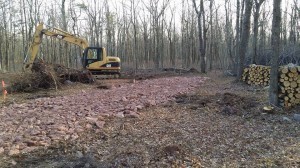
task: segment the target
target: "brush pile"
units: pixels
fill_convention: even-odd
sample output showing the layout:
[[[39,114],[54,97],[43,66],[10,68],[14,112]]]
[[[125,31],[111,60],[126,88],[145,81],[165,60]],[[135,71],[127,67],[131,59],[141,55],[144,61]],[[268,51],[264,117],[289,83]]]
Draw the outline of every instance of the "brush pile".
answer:
[[[67,83],[67,81],[72,82],[89,83],[93,82],[93,78],[91,74],[88,70],[80,70],[68,68],[58,64],[47,64],[41,60],[39,60],[35,62],[34,63],[31,70],[33,72],[26,72],[21,74],[11,81],[13,81],[13,83],[6,89],[10,92],[32,92],[39,89],[56,89],[60,88],[63,84]]]

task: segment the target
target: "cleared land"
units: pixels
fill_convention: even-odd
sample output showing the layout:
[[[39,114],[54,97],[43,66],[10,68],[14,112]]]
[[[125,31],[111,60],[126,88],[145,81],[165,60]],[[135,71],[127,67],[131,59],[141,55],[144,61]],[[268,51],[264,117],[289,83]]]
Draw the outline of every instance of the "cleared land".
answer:
[[[46,92],[49,97],[30,100],[18,99],[22,104],[17,103],[1,108],[2,119],[8,119],[10,114],[15,117],[19,116],[16,110],[15,114],[8,113],[5,109],[22,106],[26,108],[28,114],[36,114],[36,109],[47,108],[47,117],[53,115],[57,117],[50,125],[55,125],[63,118],[69,125],[55,128],[49,127],[36,116],[32,123],[33,127],[39,122],[46,131],[45,136],[51,138],[45,143],[41,140],[33,140],[26,142],[25,137],[31,133],[36,137],[40,137],[33,132],[25,133],[25,126],[13,127],[18,128],[21,136],[15,142],[16,134],[12,135],[2,142],[10,148],[4,146],[0,161],[2,167],[154,167],[296,167],[300,166],[300,123],[294,120],[292,116],[299,109],[275,109],[273,114],[264,113],[261,109],[266,103],[267,90],[233,82],[233,78],[224,76],[216,72],[204,76],[198,75],[182,75],[175,77],[170,77],[165,74],[155,79],[155,74],[149,79],[137,81],[130,80],[125,82],[101,82],[92,86],[80,84],[63,91],[50,93]],[[107,102],[107,112],[100,116],[94,108],[82,109],[86,113],[77,114],[74,109],[86,108],[89,103],[94,106]],[[99,95],[109,95],[114,89],[118,91],[116,97],[102,97]],[[58,113],[56,107],[66,107],[70,108],[64,113]],[[30,145],[30,151],[22,151],[19,144]],[[52,139],[49,134],[64,133],[62,137]],[[18,125],[25,122],[18,122],[12,118],[10,123]],[[16,154],[9,156],[9,152],[15,148]],[[76,136],[70,133],[73,124]],[[33,106],[38,107],[28,112],[29,107]],[[108,108],[120,106],[113,111]],[[8,135],[1,129],[2,135]],[[108,104],[116,100],[114,105]],[[77,120],[80,127],[76,128]],[[60,108],[61,112],[67,108]]]

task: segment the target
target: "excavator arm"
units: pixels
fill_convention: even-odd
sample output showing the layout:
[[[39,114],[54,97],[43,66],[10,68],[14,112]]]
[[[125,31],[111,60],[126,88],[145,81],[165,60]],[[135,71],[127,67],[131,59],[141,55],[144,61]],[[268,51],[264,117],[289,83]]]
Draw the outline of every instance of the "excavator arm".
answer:
[[[36,28],[36,30],[33,37],[33,40],[26,56],[24,60],[24,68],[26,69],[31,68],[34,61],[35,60],[39,50],[40,46],[40,45],[42,42],[43,35],[49,36],[55,38],[61,39],[62,40],[76,45],[81,47],[83,50],[89,47],[88,42],[85,40],[62,30],[55,28],[45,29],[43,23],[40,23]],[[29,60],[28,62],[28,58],[30,56]]]

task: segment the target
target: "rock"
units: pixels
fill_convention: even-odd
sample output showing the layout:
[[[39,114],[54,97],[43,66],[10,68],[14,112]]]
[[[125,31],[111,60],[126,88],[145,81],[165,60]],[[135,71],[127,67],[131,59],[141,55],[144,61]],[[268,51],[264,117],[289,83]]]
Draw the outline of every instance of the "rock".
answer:
[[[64,126],[60,126],[57,128],[59,131],[66,132],[68,131],[68,128]]]
[[[49,136],[50,137],[52,141],[57,141],[62,139],[61,136],[54,134]]]
[[[4,143],[3,139],[0,138],[0,145],[1,147]]]
[[[36,149],[38,148],[36,147],[26,147],[28,148],[24,148],[22,151],[22,153],[29,153],[35,150]]]
[[[88,123],[88,125],[87,123],[85,127],[88,129],[91,129],[93,126],[92,125]]]
[[[137,110],[142,110],[143,108],[143,106],[142,105],[138,105],[136,106]]]
[[[31,130],[30,133],[31,136],[35,136],[40,134],[42,132],[38,130]]]
[[[82,158],[83,157],[83,153],[81,151],[77,151],[76,154],[77,159],[78,158]]]
[[[71,140],[75,140],[79,138],[78,134],[74,133],[76,134],[72,134],[71,136]]]
[[[103,128],[105,124],[105,121],[98,121],[95,123],[98,128]]]
[[[77,128],[76,127],[75,132],[80,133],[84,132],[85,130],[82,128]]]
[[[285,122],[289,122],[289,123],[293,121],[287,117],[283,117],[282,120]]]
[[[75,129],[74,128],[70,128],[68,131],[69,134],[73,134],[75,131]]]
[[[37,146],[37,142],[36,141],[28,140],[24,142],[27,146],[31,147],[32,146]]]
[[[22,150],[28,146],[24,143],[20,143],[17,145],[19,145],[18,149],[21,151]]]
[[[223,109],[221,111],[222,114],[227,115],[234,115],[238,114],[238,110],[233,107],[229,106],[227,106],[223,107]]]
[[[44,141],[39,141],[37,144],[40,146],[50,146],[49,143],[48,143]]]
[[[0,149],[0,155],[4,153],[4,148],[2,146]]]
[[[135,112],[131,112],[127,114],[125,114],[126,119],[127,118],[139,118],[139,115]]]
[[[86,117],[86,120],[92,124],[96,122],[97,122],[98,118],[88,117]]]
[[[122,112],[118,112],[118,113],[114,115],[119,118],[124,118],[124,113]]]
[[[69,80],[67,80],[63,83],[66,85],[73,85],[75,83]]]
[[[70,135],[65,135],[63,138],[65,141],[69,139],[70,139]]]
[[[15,143],[18,142],[22,141],[22,136],[16,136],[13,142]]]
[[[126,97],[122,97],[122,101],[125,102],[127,102],[128,101]]]
[[[99,121],[104,120],[105,120],[104,116],[98,116],[98,120],[101,120]]]
[[[18,163],[14,160],[11,160],[11,164],[14,166],[18,165],[16,164]]]
[[[146,107],[155,106],[156,104],[155,100],[148,100],[145,104]]]
[[[300,122],[300,114],[294,114],[293,117],[294,120]]]
[[[10,156],[16,155],[20,154],[20,150],[16,148],[12,149],[11,149],[8,154]]]

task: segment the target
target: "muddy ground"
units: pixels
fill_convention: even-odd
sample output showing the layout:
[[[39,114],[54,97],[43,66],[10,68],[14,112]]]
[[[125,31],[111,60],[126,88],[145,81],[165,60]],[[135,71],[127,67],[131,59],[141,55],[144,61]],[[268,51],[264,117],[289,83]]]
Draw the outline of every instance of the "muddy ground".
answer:
[[[75,140],[61,140],[44,147],[40,147],[30,152],[9,156],[3,153],[0,157],[0,167],[92,167],[300,167],[300,122],[293,120],[293,115],[300,112],[298,108],[290,109],[277,109],[271,114],[262,111],[262,107],[267,105],[267,90],[263,88],[258,88],[235,82],[233,78],[218,72],[212,72],[208,74],[199,76],[210,78],[198,86],[196,91],[176,95],[175,99],[163,104],[144,108],[139,111],[139,116],[134,118],[109,116],[104,118],[105,124],[102,129],[89,129],[85,131]],[[17,94],[11,101],[27,103],[43,95],[53,97],[63,94],[75,94],[83,89],[89,90],[94,88],[87,85],[75,84],[57,92],[44,91],[33,94]],[[185,77],[186,74],[179,73],[179,77]],[[160,75],[161,79],[168,75]],[[149,80],[156,76],[150,75]]]

